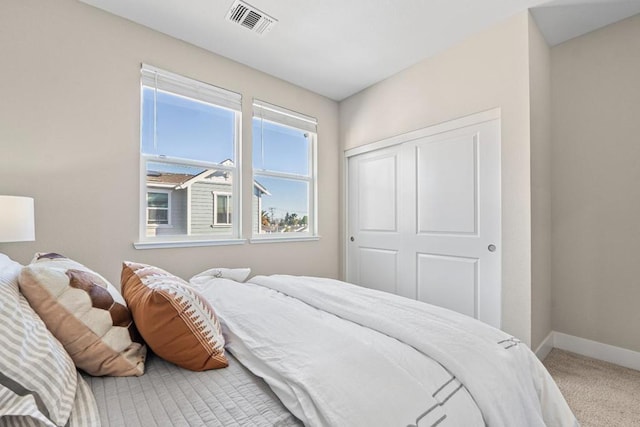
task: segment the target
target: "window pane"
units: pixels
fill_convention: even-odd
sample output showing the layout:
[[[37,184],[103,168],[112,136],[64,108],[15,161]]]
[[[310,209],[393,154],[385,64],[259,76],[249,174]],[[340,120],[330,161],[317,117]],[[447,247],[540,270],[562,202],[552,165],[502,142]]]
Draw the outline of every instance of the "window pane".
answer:
[[[310,143],[308,133],[301,130],[254,118],[253,123],[253,169],[260,169],[309,176]]]
[[[154,112],[154,89],[144,86],[143,90],[142,135],[142,153],[218,163],[228,159],[234,161],[235,112],[189,98],[157,90],[156,110]]]
[[[230,196],[226,195],[217,195],[217,215],[216,222],[219,224],[231,224],[231,213]]]
[[[149,202],[148,206],[147,225],[168,224],[155,221],[170,219],[170,227],[148,227],[146,236],[171,235],[223,235],[228,236],[233,234],[231,216],[227,214],[221,221],[215,221],[224,225],[218,228],[214,222],[214,214],[217,220],[217,212],[214,212],[214,198],[211,194],[220,193],[231,193],[233,186],[233,174],[227,171],[211,168],[210,169],[162,162],[146,162],[146,188]],[[223,201],[227,206],[225,213],[230,213],[229,196],[224,196]],[[164,196],[165,206],[160,203]]]
[[[307,182],[256,175],[256,185],[254,185],[254,229],[258,229],[260,234],[267,233],[302,232],[309,232],[309,186]],[[269,194],[264,193],[264,188]]]
[[[147,206],[150,207],[168,208],[169,206],[168,200],[169,196],[168,193],[163,193],[147,192]]]
[[[168,209],[156,209],[152,208],[148,210],[148,223],[150,224],[157,225],[168,224]]]

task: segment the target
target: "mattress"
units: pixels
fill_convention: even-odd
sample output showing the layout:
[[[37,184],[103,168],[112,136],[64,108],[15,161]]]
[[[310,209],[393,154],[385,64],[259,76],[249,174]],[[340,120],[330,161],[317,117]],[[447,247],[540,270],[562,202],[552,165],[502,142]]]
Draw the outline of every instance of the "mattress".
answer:
[[[215,308],[226,338],[226,346],[244,366],[265,380],[287,408],[307,426],[404,426],[423,427],[448,426],[539,427],[550,426],[577,427],[578,423],[555,383],[533,352],[516,338],[468,316],[410,299],[326,278],[275,275],[253,277],[247,284],[215,277],[202,284],[192,283]]]
[[[229,368],[199,372],[193,372],[178,367],[154,355],[150,354],[147,360],[145,374],[140,377],[98,377],[84,376],[94,393],[103,427],[130,426],[134,427],[163,426],[274,426],[281,427],[302,425],[282,404],[264,381],[250,372],[228,352]]]

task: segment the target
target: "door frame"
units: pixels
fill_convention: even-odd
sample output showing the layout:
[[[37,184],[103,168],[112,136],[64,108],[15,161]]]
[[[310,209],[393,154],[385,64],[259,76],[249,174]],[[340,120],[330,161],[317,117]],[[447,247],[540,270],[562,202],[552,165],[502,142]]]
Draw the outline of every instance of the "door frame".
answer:
[[[343,229],[342,242],[343,259],[341,275],[344,280],[348,277],[349,255],[349,244],[348,240],[351,232],[349,224],[349,206],[348,202],[349,198],[349,159],[354,156],[363,154],[401,144],[418,139],[431,136],[469,126],[475,125],[494,120],[500,121],[501,117],[501,108],[497,107],[492,109],[457,118],[412,131],[345,150],[342,168],[343,183],[342,218]]]

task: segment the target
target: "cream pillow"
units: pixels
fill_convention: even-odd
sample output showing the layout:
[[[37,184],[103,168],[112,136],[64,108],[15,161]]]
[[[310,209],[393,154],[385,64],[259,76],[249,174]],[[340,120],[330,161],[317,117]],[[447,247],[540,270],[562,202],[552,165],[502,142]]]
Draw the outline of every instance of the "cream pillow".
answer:
[[[93,376],[138,376],[143,374],[146,354],[146,348],[138,335],[129,310],[122,296],[106,279],[81,264],[55,253],[38,253],[30,264],[22,269],[19,281],[22,292],[56,338],[60,341],[78,367]]]

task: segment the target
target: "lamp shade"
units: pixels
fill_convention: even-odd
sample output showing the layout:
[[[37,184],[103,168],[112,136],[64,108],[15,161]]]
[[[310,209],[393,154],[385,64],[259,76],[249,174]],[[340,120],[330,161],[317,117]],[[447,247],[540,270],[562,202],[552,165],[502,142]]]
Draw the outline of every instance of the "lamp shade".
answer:
[[[8,196],[0,195],[0,242],[10,242],[31,241],[35,240],[34,209],[34,199],[27,197]]]

